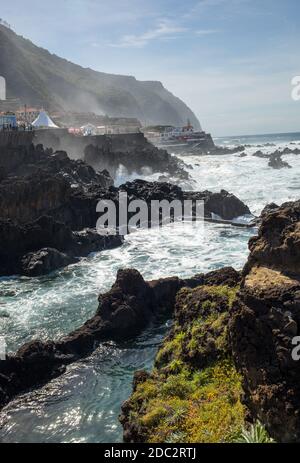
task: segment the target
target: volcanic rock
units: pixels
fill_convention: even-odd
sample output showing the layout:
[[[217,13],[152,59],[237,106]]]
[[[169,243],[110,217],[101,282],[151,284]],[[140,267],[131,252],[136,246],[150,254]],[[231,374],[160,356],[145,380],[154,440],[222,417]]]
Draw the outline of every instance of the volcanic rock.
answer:
[[[48,273],[52,271],[71,264],[77,260],[64,253],[60,252],[56,249],[50,248],[44,248],[36,252],[31,252],[21,258],[21,264],[22,274],[32,277],[43,275]]]
[[[292,359],[293,337],[299,334],[300,314],[300,201],[293,203],[286,203],[263,217],[258,236],[249,240],[250,255],[243,272],[244,277],[239,297],[232,307],[229,327],[232,344],[232,349],[236,364],[243,377],[244,401],[253,420],[260,420],[266,427],[272,437],[279,442],[300,442],[300,395],[299,390],[300,372],[297,361]]]
[[[51,341],[43,342],[38,340],[30,342],[21,347],[15,355],[9,355],[6,360],[0,363],[0,406],[4,405],[16,395],[29,389],[38,387],[53,378],[63,373],[67,365],[91,353],[101,341],[113,340],[117,342],[132,337],[146,327],[148,323],[156,317],[170,317],[174,309],[177,292],[185,286],[194,285],[195,280],[181,280],[177,278],[168,278],[146,282],[137,270],[130,269],[118,270],[116,281],[110,290],[106,293],[99,295],[99,305],[95,315],[75,331],[55,342]],[[239,281],[240,275],[232,269],[227,269],[205,275],[199,275],[195,277],[199,282],[197,286],[222,280],[224,274],[224,281]]]

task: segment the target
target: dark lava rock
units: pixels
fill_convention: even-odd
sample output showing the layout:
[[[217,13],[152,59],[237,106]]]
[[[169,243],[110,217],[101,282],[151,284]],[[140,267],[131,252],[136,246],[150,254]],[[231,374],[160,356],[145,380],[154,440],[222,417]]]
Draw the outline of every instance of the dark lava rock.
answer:
[[[248,273],[253,266],[262,266],[276,269],[285,273],[298,275],[300,272],[299,266],[300,260],[299,224],[300,220],[300,201],[285,203],[280,207],[271,212],[264,217],[258,232],[258,236],[251,238],[249,242],[250,255],[243,273]]]
[[[272,155],[270,158],[268,165],[273,168],[276,169],[287,168],[291,168],[291,166],[287,163],[289,162],[284,161],[281,159],[281,155]]]
[[[210,211],[218,215],[222,218],[226,220],[231,220],[237,217],[242,216],[247,214],[251,214],[250,210],[246,205],[233,194],[229,193],[225,190],[221,190],[221,193],[213,193],[209,195],[207,201],[205,205],[206,210]]]
[[[60,268],[71,264],[77,261],[76,259],[71,257],[64,253],[60,252],[56,249],[50,248],[44,248],[36,252],[31,252],[21,258],[21,264],[22,274],[28,276],[33,277],[43,275]]]
[[[1,173],[0,190],[0,275],[18,274],[33,275],[44,274],[47,270],[52,271],[62,266],[64,262],[73,262],[75,258],[110,247],[122,244],[122,237],[109,236],[105,238],[97,235],[95,229],[99,215],[96,208],[99,200],[113,200],[118,210],[119,191],[127,191],[129,201],[136,199],[144,199],[149,206],[152,200],[195,199],[203,199],[205,203],[205,215],[208,219],[213,212],[228,220],[251,211],[236,197],[224,191],[217,193],[206,192],[200,193],[184,192],[177,186],[166,183],[141,181],[127,182],[119,188],[112,187],[112,180],[107,170],[96,172],[92,167],[81,160],[71,160],[65,151],[59,150],[53,153],[52,148],[45,148],[40,144],[35,146],[31,143],[20,145],[12,143],[0,147],[0,169]],[[145,159],[161,160],[160,166],[178,167],[177,161],[166,152],[157,149],[146,141],[142,135],[135,137],[129,137],[127,149],[137,155],[131,157],[132,167],[135,168],[136,156],[144,166]],[[118,162],[118,155],[125,152],[117,140],[103,137],[101,147],[90,144],[90,152],[101,150],[105,160],[110,152],[110,142],[114,143],[113,151],[114,163]],[[51,248],[53,251],[45,253],[44,248]],[[78,144],[87,142],[79,138]],[[149,151],[153,150],[153,159]],[[129,140],[134,142],[132,147]]]
[[[204,201],[204,209],[205,217],[211,218],[212,214],[216,214],[225,220],[231,220],[240,216],[251,213],[248,207],[234,195],[222,189],[219,193],[214,193],[206,190],[202,192],[184,191],[178,186],[162,182],[149,182],[142,180],[135,180],[132,182],[128,182],[120,186],[118,190],[127,192],[129,201],[136,199],[144,199],[149,205],[152,200],[157,200],[161,201],[165,199],[171,202],[176,199],[181,200],[179,201],[190,200],[195,201],[200,200]],[[116,200],[117,196],[111,199]]]
[[[212,149],[207,152],[206,154],[215,155],[226,155],[231,154],[240,153],[245,151],[245,146],[241,145],[240,146],[236,146],[232,148],[230,148],[223,146],[216,146]]]
[[[216,286],[225,285],[229,287],[234,287],[238,285],[241,281],[241,273],[237,271],[231,267],[223,267],[222,269],[209,272],[205,274],[200,274],[193,277],[185,280],[185,286],[192,288],[202,285],[212,286]]]
[[[244,277],[239,297],[232,308],[229,326],[233,352],[236,364],[243,377],[244,401],[253,420],[260,420],[266,427],[272,437],[279,442],[300,442],[300,394],[299,390],[300,372],[298,362],[292,359],[293,337],[299,335],[300,316],[300,201],[293,203],[288,203],[263,216],[258,236],[250,240],[250,255],[243,272]]]
[[[131,144],[122,145],[118,146],[114,146],[114,141],[107,137],[107,143],[100,145],[91,144],[86,147],[84,151],[84,160],[96,169],[105,167],[114,177],[121,164],[130,173],[135,172],[139,174],[144,173],[144,168],[150,168],[152,172],[167,173],[182,180],[187,180],[189,176],[185,169],[184,163],[164,150],[156,147],[146,140],[143,134],[135,134],[135,138]]]
[[[108,292],[99,296],[99,305],[95,315],[79,328],[56,342],[50,341],[46,342],[34,341],[26,344],[18,350],[15,355],[9,355],[5,361],[0,362],[0,406],[4,405],[16,395],[29,389],[37,387],[64,372],[67,365],[91,353],[101,341],[113,340],[117,342],[130,338],[146,327],[149,322],[155,317],[169,317],[174,310],[176,296],[179,290],[185,286],[193,286],[194,280],[181,280],[175,277],[146,282],[137,270],[130,269],[118,270],[116,282]],[[228,268],[210,274],[197,276],[200,281],[207,285],[216,281],[231,282],[240,278],[239,274],[232,269]]]
[[[279,206],[275,203],[268,203],[264,208],[261,213],[261,218],[265,217],[267,215],[272,212],[273,212],[279,208]]]
[[[17,146],[10,145],[4,146],[0,146],[0,166],[6,174],[6,177],[10,176],[21,177],[26,177],[35,175],[41,171],[47,172],[48,176],[53,175],[57,175],[66,180],[69,184],[78,185],[82,187],[87,186],[93,183],[106,188],[113,184],[113,180],[109,175],[107,171],[97,172],[90,166],[81,160],[74,160],[70,159],[65,151],[58,151],[54,153],[51,148],[45,148],[40,144],[35,146],[32,144],[28,146],[21,145]]]
[[[173,422],[169,433],[167,425],[163,432],[159,425],[164,421],[165,415],[168,422],[174,415],[173,404],[184,403],[184,407],[190,403],[192,409],[201,416],[201,401],[204,405],[206,400],[203,396],[196,403],[189,395],[192,379],[198,373],[204,378],[206,373],[205,369],[209,368],[230,358],[230,345],[227,334],[227,329],[231,300],[235,297],[241,276],[231,268],[227,268],[204,275],[199,275],[188,281],[192,283],[193,289],[186,286],[177,292],[173,303],[175,307],[172,326],[159,349],[155,360],[153,372],[139,371],[135,372],[133,383],[133,395],[122,404],[119,419],[123,427],[123,442],[151,442],[154,436],[161,442],[165,442],[166,436],[175,434],[181,434],[184,440],[186,427],[184,422],[185,414],[180,414],[180,419]],[[155,397],[163,408],[166,403],[166,414],[150,422],[146,419],[156,406]],[[206,419],[205,432],[211,426],[206,408],[205,413]],[[160,393],[166,383],[174,385],[169,389],[165,389],[161,398]],[[231,405],[240,400],[236,393],[232,398]],[[214,411],[213,417],[215,425],[218,412]],[[180,372],[184,378],[184,382],[180,383],[181,379]],[[220,421],[226,420],[223,413]],[[235,419],[230,415],[232,425]],[[197,387],[201,389],[201,380]],[[151,394],[146,393],[150,388]]]
[[[260,150],[256,152],[252,155],[260,158],[264,158],[269,159],[268,165],[273,168],[276,169],[287,168],[291,168],[291,167],[287,162],[282,160],[282,155],[287,154],[298,154],[297,149],[294,151],[289,148],[286,148],[282,151],[277,150],[272,153],[264,153]]]
[[[254,154],[253,152],[253,156],[261,158],[266,158],[266,159],[270,158],[270,154],[264,153],[260,150],[256,151]]]
[[[23,274],[29,276],[38,276],[57,269],[65,265],[75,262],[77,257],[81,256],[85,256],[90,253],[119,246],[124,242],[122,236],[112,236],[104,237],[99,235],[95,230],[85,229],[79,232],[74,232],[62,222],[55,221],[53,217],[43,216],[35,221],[21,225],[13,221],[0,219],[0,274],[4,275],[17,274]]]

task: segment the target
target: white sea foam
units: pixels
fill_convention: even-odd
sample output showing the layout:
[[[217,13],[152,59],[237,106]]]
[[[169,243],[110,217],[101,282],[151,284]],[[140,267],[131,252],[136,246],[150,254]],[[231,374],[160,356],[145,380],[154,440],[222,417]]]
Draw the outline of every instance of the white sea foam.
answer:
[[[229,265],[241,268],[248,254],[248,240],[255,230],[209,223],[180,224],[159,229],[141,230],[126,237],[125,244],[119,248],[93,255],[70,267],[43,278],[4,278],[0,280],[0,334],[6,337],[9,349],[14,350],[24,342],[34,338],[56,338],[78,326],[95,312],[97,305],[97,296],[100,291],[106,291],[114,280],[119,267],[136,267],[147,279],[172,275],[187,276]],[[91,359],[72,366],[69,372],[40,391],[36,391],[13,402],[0,416],[3,425],[0,431],[0,440],[7,442],[116,442],[121,440],[122,431],[118,421],[121,402],[130,395],[133,370],[150,367],[159,342],[165,331],[165,326],[148,328],[136,341],[120,346],[101,346]],[[222,188],[234,193],[249,205],[252,212],[257,215],[266,204],[273,201],[279,204],[285,201],[298,199],[300,190],[300,156],[289,155],[285,157],[293,168],[276,171],[267,166],[268,160],[251,156],[258,149],[270,152],[287,145],[279,139],[276,147],[257,147],[267,141],[274,142],[274,138],[257,140],[254,145],[246,149],[247,157],[241,157],[237,154],[221,156],[182,156],[183,161],[194,166],[190,173],[194,180],[193,189],[218,191]],[[120,184],[129,179],[123,170],[120,174]],[[153,175],[147,178],[152,180],[157,179]],[[287,146],[294,148],[300,144]],[[248,143],[241,139],[240,143]]]

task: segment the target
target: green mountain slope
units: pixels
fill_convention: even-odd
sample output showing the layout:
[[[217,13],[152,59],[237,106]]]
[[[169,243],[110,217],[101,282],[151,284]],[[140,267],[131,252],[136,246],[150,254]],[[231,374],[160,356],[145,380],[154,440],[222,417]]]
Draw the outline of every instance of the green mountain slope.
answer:
[[[93,71],[92,69],[82,67],[50,53],[46,50],[36,46],[31,42],[16,34],[12,30],[0,25],[0,74],[6,78],[7,84],[7,97],[19,97],[23,103],[36,106],[42,106],[51,111],[61,109],[88,112],[104,113],[113,116],[138,117],[143,124],[163,124],[182,125],[189,118],[195,127],[199,129],[199,122],[193,112],[188,108],[186,104],[166,90],[160,82],[138,81],[133,76],[122,76]]]

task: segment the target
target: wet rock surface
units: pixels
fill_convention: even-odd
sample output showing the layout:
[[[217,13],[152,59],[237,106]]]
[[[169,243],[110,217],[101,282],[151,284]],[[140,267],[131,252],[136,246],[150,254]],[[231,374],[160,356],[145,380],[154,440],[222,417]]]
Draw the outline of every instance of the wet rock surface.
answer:
[[[150,206],[151,200],[157,200],[161,201],[165,199],[168,201],[178,200],[183,201],[188,200],[204,202],[204,214],[206,218],[212,218],[212,214],[218,215],[221,219],[230,220],[251,213],[247,205],[246,205],[234,195],[229,193],[225,190],[222,190],[218,193],[214,193],[206,190],[202,192],[184,191],[178,186],[163,182],[149,182],[142,180],[135,180],[132,182],[128,182],[120,186],[118,190],[113,190],[117,193],[121,191],[127,192],[129,201],[136,199],[144,199]]]
[[[276,169],[287,168],[291,168],[290,164],[286,161],[283,161],[282,158],[283,155],[292,154],[296,155],[300,154],[300,151],[297,147],[293,150],[287,147],[283,150],[277,150],[272,153],[264,153],[260,150],[256,151],[253,155],[253,156],[270,160],[269,161],[268,166],[273,168]]]
[[[231,358],[241,382],[237,390],[232,382],[229,394],[238,393],[243,413],[235,415],[238,427],[247,423],[260,421],[265,427],[270,436],[278,442],[300,442],[300,399],[299,386],[300,376],[298,363],[291,354],[295,345],[294,338],[299,335],[300,317],[300,255],[300,205],[298,201],[280,206],[272,204],[264,211],[258,236],[249,240],[250,255],[242,274],[242,279],[233,276],[228,281],[220,271],[217,279],[213,279],[211,290],[206,286],[198,286],[200,279],[195,278],[193,289],[183,288],[176,295],[174,324],[158,352],[153,373],[137,372],[134,379],[132,396],[123,404],[120,419],[124,429],[124,441],[129,442],[175,441],[187,442],[192,431],[194,442],[206,442],[210,439],[215,442],[231,440],[232,421],[227,422],[221,436],[214,434],[215,424],[222,409],[222,424],[226,423],[228,416],[233,417],[233,410],[226,407],[226,397],[222,398],[211,417],[202,402],[195,402],[195,395],[201,390],[201,398],[208,403],[213,402],[222,388],[210,390],[211,395],[206,397],[200,382],[194,390],[195,372],[208,378],[211,364],[225,366],[227,361],[221,355]],[[178,410],[187,407],[188,402],[193,410],[193,421],[189,420],[189,412],[185,411],[176,424],[172,421]],[[233,377],[229,364],[224,383]],[[224,292],[224,285],[235,289],[234,293]],[[200,431],[205,416],[205,434]],[[185,391],[182,396],[176,382]],[[205,386],[210,388],[213,383],[208,381]],[[170,426],[165,426],[166,421],[174,424]],[[167,389],[164,384],[171,384]]]
[[[139,371],[134,374],[132,395],[122,406],[120,418],[124,431],[124,442],[186,442],[228,442],[244,423],[244,409],[239,398],[242,392],[240,377],[232,362],[227,330],[230,308],[240,282],[240,275],[232,269],[225,269],[206,276],[203,286],[198,284],[193,290],[186,286],[177,292],[172,328],[159,349],[155,361],[153,372]]]
[[[107,136],[107,143],[102,146],[91,144],[87,146],[84,151],[84,159],[86,163],[97,169],[101,166],[108,170],[114,178],[118,169],[122,166],[126,169],[128,173],[144,174],[150,171],[153,173],[160,172],[164,172],[171,176],[181,180],[188,180],[189,176],[185,169],[184,163],[174,156],[170,154],[165,150],[157,148],[146,140],[143,134],[136,134],[136,143],[121,149],[114,149],[111,140]]]
[[[250,255],[242,274],[230,268],[182,279],[175,277],[146,282],[135,269],[120,270],[110,291],[99,296],[99,306],[96,314],[78,329],[57,341],[34,341],[25,345],[16,353],[0,364],[0,402],[2,407],[17,394],[38,386],[63,373],[67,365],[90,354],[100,342],[111,340],[118,341],[137,335],[152,319],[174,317],[174,323],[156,357],[155,369],[152,373],[140,372],[135,374],[133,394],[123,405],[120,418],[124,428],[125,442],[163,441],[177,439],[185,443],[189,438],[199,441],[231,441],[245,423],[259,420],[277,442],[299,442],[300,416],[299,372],[298,363],[292,358],[293,338],[299,334],[300,318],[300,270],[299,263],[300,241],[299,237],[300,209],[299,201],[269,208],[263,216],[258,236],[249,240]],[[180,422],[175,419],[183,406],[185,411]],[[203,425],[203,416],[209,417]],[[165,422],[173,424],[166,427]]]
[[[56,249],[50,248],[44,248],[36,252],[29,253],[22,257],[21,264],[21,268],[22,274],[32,277],[37,276],[44,274],[50,273],[50,272],[73,263],[77,260],[66,254],[61,252]]]
[[[233,306],[230,319],[230,329],[232,349],[236,364],[243,377],[244,401],[253,420],[258,419],[264,424],[271,435],[277,442],[300,442],[300,401],[299,386],[300,376],[299,363],[292,358],[293,338],[299,334],[300,282],[300,202],[287,203],[264,216],[259,232],[258,237],[251,239],[249,244],[250,255],[243,272],[243,280],[239,297]]]
[[[288,162],[282,160],[280,155],[276,156],[272,156],[269,161],[268,165],[273,168],[276,169],[287,168],[291,168],[291,167],[288,163]]]
[[[101,172],[97,172],[92,168],[81,160],[74,160],[69,158],[67,153],[61,150],[55,151],[51,148],[46,148],[41,144],[31,144],[27,146],[22,144],[18,145],[0,145],[0,163],[4,177],[19,177],[26,178],[37,174],[42,171],[48,173],[49,176],[54,174],[64,179],[71,185],[75,185],[86,186],[92,183],[106,187],[113,185],[113,180],[105,170]]]
[[[105,249],[109,249],[121,245],[123,241],[122,236],[109,236],[105,237],[100,235],[93,229],[84,229],[80,232],[74,231],[63,223],[56,221],[52,216],[41,216],[38,220],[24,224],[20,224],[9,219],[0,219],[0,237],[1,241],[0,250],[0,275],[23,274],[29,276],[37,276],[42,275],[69,264],[77,261],[79,256],[85,256],[90,253]],[[45,248],[49,249],[45,254]]]
[[[208,219],[214,213],[227,220],[251,212],[239,199],[223,190],[219,193],[203,192],[183,192],[179,187],[168,183],[137,181],[127,183],[118,188],[112,186],[112,179],[106,170],[98,172],[82,161],[69,159],[65,151],[58,151],[54,153],[52,149],[45,149],[40,144],[36,146],[30,144],[26,146],[0,146],[0,165],[3,175],[0,184],[0,234],[2,238],[0,246],[0,275],[21,274],[38,276],[63,266],[64,262],[74,262],[76,258],[90,253],[122,244],[123,240],[122,236],[98,236],[95,228],[100,214],[96,211],[99,200],[112,200],[115,204],[118,213],[120,191],[128,193],[128,202],[138,198],[146,201],[149,206],[152,200],[171,200],[197,199],[205,201],[205,215]],[[44,248],[52,248],[58,252],[52,251],[45,254]]]
[[[63,373],[67,365],[91,353],[101,341],[113,340],[118,341],[132,337],[146,327],[148,323],[156,317],[169,318],[173,312],[177,293],[182,287],[192,287],[211,283],[222,280],[226,281],[230,284],[240,279],[240,274],[233,269],[227,268],[221,271],[197,275],[193,278],[184,280],[174,277],[146,282],[137,270],[130,269],[118,270],[116,281],[109,292],[99,295],[99,305],[95,315],[79,328],[56,342],[52,341],[45,342],[39,341],[32,341],[21,347],[15,355],[9,355],[6,360],[0,363],[0,406],[4,405],[16,395],[29,389],[38,387],[53,378]]]

